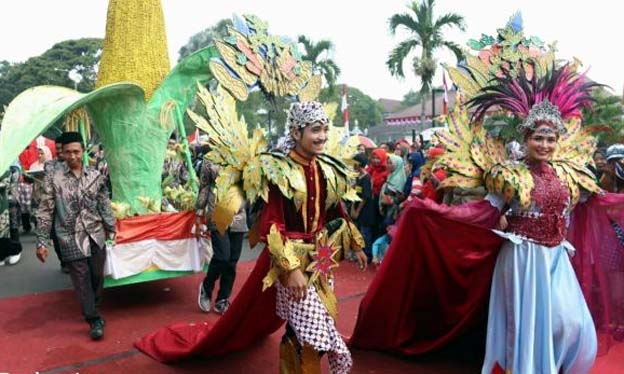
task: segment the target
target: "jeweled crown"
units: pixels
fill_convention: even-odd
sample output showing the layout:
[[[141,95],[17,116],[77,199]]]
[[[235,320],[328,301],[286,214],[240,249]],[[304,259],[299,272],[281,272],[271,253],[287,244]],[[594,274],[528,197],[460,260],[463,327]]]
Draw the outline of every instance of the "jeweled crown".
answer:
[[[566,128],[563,121],[559,108],[555,105],[551,103],[548,99],[544,99],[544,100],[533,105],[523,123],[518,126],[518,130],[522,133],[526,133],[528,131],[532,131],[536,130],[537,124],[539,122],[548,122],[553,124],[557,133],[562,134],[566,132]]]

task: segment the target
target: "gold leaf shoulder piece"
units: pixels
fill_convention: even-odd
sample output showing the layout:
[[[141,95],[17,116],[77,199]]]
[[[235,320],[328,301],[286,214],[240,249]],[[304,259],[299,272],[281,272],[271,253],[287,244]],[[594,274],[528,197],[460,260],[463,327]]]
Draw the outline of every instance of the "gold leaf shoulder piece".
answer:
[[[327,206],[331,206],[342,200],[352,200],[353,196],[351,187],[355,174],[349,167],[339,160],[327,154],[323,154],[316,157],[328,183],[328,191]]]
[[[220,63],[213,60],[209,64],[210,69],[219,83],[221,84],[237,99],[241,101],[246,101],[248,97],[248,92],[247,85],[241,80],[232,76],[228,71],[227,68]]]
[[[497,163],[491,169],[485,173],[485,181],[486,189],[490,192],[502,195],[508,204],[514,197],[517,197],[523,209],[528,209],[531,202],[531,192],[534,186],[534,180],[526,164],[509,160],[502,163]]]
[[[286,198],[291,199],[305,195],[306,191],[306,185],[302,174],[296,165],[286,156],[277,152],[265,152],[260,155],[260,167],[267,183],[274,184]]]
[[[334,168],[337,172],[343,175],[348,176],[354,177],[353,172],[346,164],[337,158],[331,155],[327,154],[321,154],[316,157],[322,163],[327,164]]]

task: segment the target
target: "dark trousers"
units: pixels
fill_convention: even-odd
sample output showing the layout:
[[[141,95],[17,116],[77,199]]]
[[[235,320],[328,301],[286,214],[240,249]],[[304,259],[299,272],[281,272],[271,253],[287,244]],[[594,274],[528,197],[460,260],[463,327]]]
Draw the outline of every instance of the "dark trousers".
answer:
[[[369,262],[372,258],[373,229],[369,226],[365,226],[357,223],[357,227],[361,234],[365,242],[365,245],[364,252],[369,260]]]
[[[211,295],[217,279],[220,279],[220,285],[217,297],[217,300],[229,299],[236,276],[236,266],[241,254],[244,237],[244,233],[227,231],[222,235],[216,230],[211,232],[211,238],[214,254],[203,282],[204,291],[209,295]]]
[[[91,322],[101,318],[98,309],[101,303],[104,278],[104,268],[106,257],[106,252],[105,248],[100,248],[95,242],[91,241],[91,257],[85,259],[70,261],[66,263],[69,269],[72,282],[82,308],[82,314],[87,322]]]
[[[30,213],[22,213],[21,215],[22,227],[24,231],[24,232],[29,233],[32,229],[31,221],[31,217]]]
[[[60,251],[60,246],[55,230],[54,225],[54,221],[53,223],[50,235],[53,244],[54,250],[62,266],[66,265],[62,259]]]

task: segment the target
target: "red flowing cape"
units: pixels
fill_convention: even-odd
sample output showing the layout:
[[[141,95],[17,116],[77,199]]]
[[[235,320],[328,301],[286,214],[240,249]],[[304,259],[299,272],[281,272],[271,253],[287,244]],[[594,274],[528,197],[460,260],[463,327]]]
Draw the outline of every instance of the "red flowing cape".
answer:
[[[604,195],[596,195],[586,202],[577,206],[572,215],[567,239],[576,248],[576,254],[570,259],[575,271],[598,333],[598,355],[605,354],[613,343],[612,334],[613,332],[618,340],[622,339],[621,332],[617,333],[609,330],[609,324],[614,313],[617,314],[617,320],[622,320],[621,311],[610,309],[611,287],[624,287],[624,285],[613,285],[608,283],[608,272],[613,270],[605,269],[605,263],[609,261],[610,253],[614,251],[619,252],[619,256],[623,256],[624,248],[612,225],[613,222],[624,229],[624,194],[608,193]]]
[[[421,354],[443,346],[480,322],[486,310],[492,275],[497,255],[503,239],[489,230],[498,220],[499,212],[486,201],[454,207],[439,205],[431,200],[416,200],[402,212],[397,231],[379,269],[360,306],[357,323],[349,345],[357,348],[388,351],[406,355]]]
[[[484,320],[488,301],[491,279],[498,251],[503,240],[490,230],[498,220],[499,212],[485,201],[454,207],[439,205],[432,201],[415,200],[402,214],[396,234],[378,272],[361,304],[357,324],[350,342],[353,347],[394,352],[406,355],[422,354],[444,346]],[[274,332],[285,322],[275,315],[275,288],[262,292],[262,280],[269,270],[270,258],[265,248],[252,272],[226,314],[213,325],[206,323],[194,324],[182,323],[163,328],[142,338],[135,343],[137,348],[160,362],[171,362],[198,355],[215,356],[243,349]],[[571,220],[569,239],[578,250],[573,262],[593,315],[598,307],[603,307],[602,314],[608,316],[607,290],[599,263],[601,244],[604,238],[615,235],[608,218],[624,227],[624,195],[607,195],[593,197],[589,202],[578,206]],[[588,296],[597,285],[600,290],[595,296]]]
[[[485,202],[454,207],[438,205],[430,201],[416,201],[400,218],[400,225],[377,275],[361,303],[357,323],[349,345],[358,348],[385,351],[407,355],[423,354],[444,346],[477,325],[486,318],[491,279],[496,259],[502,240],[487,228],[494,226],[498,213]],[[599,333],[599,353],[604,355],[613,341],[606,328],[610,319],[608,296],[610,292],[602,262],[607,242],[624,251],[610,222],[617,223],[624,228],[624,194],[594,195],[589,201],[578,205],[573,213],[567,239],[575,246],[576,253],[571,260]]]
[[[274,286],[262,292],[262,280],[269,270],[270,262],[270,257],[266,248],[258,259],[255,267],[239,293],[234,300],[227,312],[213,325],[205,322],[197,324],[181,323],[160,329],[143,337],[135,343],[136,347],[144,353],[161,362],[172,362],[198,355],[209,356],[221,355],[245,348],[279,329],[285,322],[276,315],[276,292]]]

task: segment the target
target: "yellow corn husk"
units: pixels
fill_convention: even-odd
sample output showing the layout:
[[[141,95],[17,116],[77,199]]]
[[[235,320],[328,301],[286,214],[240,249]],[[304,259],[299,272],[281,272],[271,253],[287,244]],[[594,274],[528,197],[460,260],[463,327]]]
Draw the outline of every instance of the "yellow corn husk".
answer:
[[[163,13],[160,0],[110,0],[108,9],[105,39],[103,45],[103,51],[96,84],[96,88],[118,82],[129,81],[139,85],[145,90],[146,102],[150,98],[170,69]]]
[[[87,112],[83,106],[73,111],[66,116],[63,125],[64,130],[67,131],[78,132],[80,128],[80,122],[84,123],[85,132],[85,136],[87,140],[91,138],[91,123],[90,118]]]

